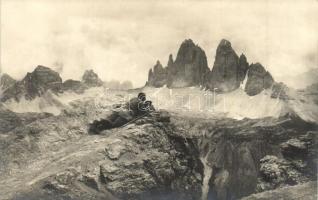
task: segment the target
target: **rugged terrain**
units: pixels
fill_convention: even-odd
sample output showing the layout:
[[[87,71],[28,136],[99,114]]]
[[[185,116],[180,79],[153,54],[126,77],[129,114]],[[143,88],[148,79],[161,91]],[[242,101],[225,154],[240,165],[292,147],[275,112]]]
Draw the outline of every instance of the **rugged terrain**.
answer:
[[[145,87],[130,90],[118,90],[109,89],[93,70],[86,71],[80,80],[63,80],[58,73],[48,67],[38,66],[21,80],[16,81],[8,75],[0,76],[1,99],[0,110],[0,199],[11,200],[55,199],[66,200],[88,199],[157,200],[182,200],[285,199],[317,199],[317,193],[318,111],[317,106],[318,86],[314,84],[302,90],[289,89],[284,83],[277,83],[268,71],[259,63],[249,64],[245,55],[238,56],[232,48],[230,41],[222,40],[217,48],[216,56],[213,68],[209,69],[204,51],[191,40],[185,40],[181,45],[175,60],[170,54],[166,68],[159,62],[149,71],[148,80]],[[94,120],[105,118],[116,108],[141,92],[146,92],[148,98],[158,110],[123,127],[104,131],[98,135],[89,135],[88,124]],[[131,86],[128,82],[122,85]]]
[[[1,199],[150,199],[202,199],[205,195],[209,199],[236,199],[256,193],[288,186],[306,183],[316,180],[317,133],[315,124],[306,122],[295,116],[289,115],[277,118],[246,119],[238,120],[217,116],[193,116],[178,112],[161,111],[159,116],[147,117],[125,127],[106,131],[99,135],[88,135],[87,124],[94,119],[103,117],[110,112],[111,106],[98,104],[95,96],[70,101],[60,115],[29,113],[15,114],[3,107],[0,119],[10,121],[13,125],[2,128],[1,137],[1,185],[0,183]],[[122,92],[115,92],[106,97],[123,103],[125,99]],[[311,184],[307,184],[308,191],[315,191]],[[308,192],[303,194],[311,197],[316,194]],[[170,114],[170,121],[166,120]],[[257,200],[257,195],[252,197]],[[15,120],[9,120],[12,116]],[[267,199],[271,199],[269,194]]]

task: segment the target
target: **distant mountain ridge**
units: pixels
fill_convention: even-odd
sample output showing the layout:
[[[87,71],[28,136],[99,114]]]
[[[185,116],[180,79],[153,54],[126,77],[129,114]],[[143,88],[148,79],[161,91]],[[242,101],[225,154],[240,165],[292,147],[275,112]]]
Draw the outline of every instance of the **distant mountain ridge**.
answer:
[[[277,84],[271,74],[259,63],[249,64],[245,55],[241,54],[239,57],[236,53],[228,40],[222,39],[217,47],[215,59],[212,69],[208,68],[207,58],[203,49],[194,43],[191,39],[187,39],[181,44],[177,54],[176,60],[174,62],[171,54],[169,57],[168,65],[164,68],[158,60],[154,68],[149,70],[146,86],[161,87],[165,85],[170,88],[184,87],[197,86],[201,86],[210,90],[214,90],[221,93],[233,91],[240,87],[240,86],[246,78],[245,90],[248,95],[253,96],[258,94],[264,90],[270,88],[274,85]]]
[[[0,97],[1,103],[11,99],[18,101],[22,98],[24,98],[27,100],[32,100],[36,98],[41,96],[49,90],[55,94],[61,93],[65,91],[73,91],[77,93],[82,93],[86,89],[97,86],[101,86],[103,83],[99,78],[97,74],[92,70],[86,70],[81,81],[78,81],[70,79],[63,82],[61,77],[60,77],[59,73],[47,67],[39,65],[35,68],[33,72],[29,73],[20,81],[16,81],[7,75],[2,76],[0,79],[1,84],[4,89]]]
[[[19,102],[23,98],[26,100],[32,100],[38,97],[42,97],[47,91],[51,91],[54,94],[58,94],[62,93],[66,91],[74,92],[78,94],[82,93],[86,90],[93,87],[99,87],[104,86],[111,89],[125,90],[126,89],[132,89],[133,85],[130,81],[125,81],[121,82],[113,80],[104,82],[99,77],[92,69],[86,70],[82,76],[81,80],[76,80],[70,79],[63,81],[59,73],[47,67],[40,65],[38,65],[33,72],[29,72],[22,80],[18,81],[15,80],[5,73],[0,76],[0,102],[5,102],[12,99]]]

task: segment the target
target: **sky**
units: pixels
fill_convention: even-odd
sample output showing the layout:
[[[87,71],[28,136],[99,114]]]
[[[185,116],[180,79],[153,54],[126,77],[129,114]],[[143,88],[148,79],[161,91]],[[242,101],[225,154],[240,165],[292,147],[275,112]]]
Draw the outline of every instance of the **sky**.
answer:
[[[17,79],[22,79],[27,72],[31,72],[38,65],[47,66],[59,72],[64,80],[71,78],[79,80],[86,69],[93,69],[104,81],[117,80],[131,80],[135,87],[143,86],[147,79],[148,70],[159,60],[165,67],[170,53],[175,57],[181,43],[186,39],[190,38],[197,44],[204,49],[208,59],[208,65],[212,69],[217,45],[224,38],[230,41],[237,54],[244,53],[250,63],[259,62],[276,77],[284,82],[284,77],[290,77],[318,67],[318,0],[284,1],[266,0],[262,1],[242,0],[233,1],[177,0],[172,1],[164,0],[119,0],[115,1],[89,0],[1,0],[0,62],[1,72],[6,73]]]

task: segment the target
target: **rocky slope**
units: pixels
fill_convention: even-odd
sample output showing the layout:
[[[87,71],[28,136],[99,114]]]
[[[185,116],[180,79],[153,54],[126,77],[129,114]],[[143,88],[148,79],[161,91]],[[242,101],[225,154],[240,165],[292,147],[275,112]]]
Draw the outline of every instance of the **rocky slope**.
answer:
[[[244,198],[241,200],[266,200],[279,199],[298,200],[302,199],[311,200],[316,200],[317,198],[317,182],[310,182],[306,183],[294,186],[290,186],[283,188],[278,189],[260,193],[258,194],[254,194],[250,196]]]
[[[315,180],[317,141],[316,125],[288,116],[278,119],[272,118],[235,120],[227,118],[210,118],[188,117],[177,114],[172,115],[169,122],[167,113],[163,111],[156,115],[138,120],[134,123],[125,127],[106,131],[99,135],[87,135],[87,124],[94,119],[104,117],[109,112],[109,108],[103,107],[96,107],[96,97],[92,97],[74,101],[60,116],[39,116],[27,123],[22,123],[1,133],[0,142],[1,178],[0,183],[1,199],[150,199],[200,199],[206,195],[209,199],[237,199],[254,193]],[[26,118],[31,119],[32,114],[25,114]]]
[[[169,124],[165,117],[148,118],[135,122],[139,125],[133,125],[120,129],[106,131],[101,135],[88,135],[86,130],[88,121],[98,115],[93,100],[80,107],[74,105],[74,109],[69,110],[57,117],[53,116],[41,119],[1,134],[0,142],[1,152],[0,156],[1,164],[1,199],[106,199],[149,199],[150,195],[154,199],[198,199],[200,195],[200,165],[197,153],[194,149],[186,146],[182,137],[173,135],[172,128]]]

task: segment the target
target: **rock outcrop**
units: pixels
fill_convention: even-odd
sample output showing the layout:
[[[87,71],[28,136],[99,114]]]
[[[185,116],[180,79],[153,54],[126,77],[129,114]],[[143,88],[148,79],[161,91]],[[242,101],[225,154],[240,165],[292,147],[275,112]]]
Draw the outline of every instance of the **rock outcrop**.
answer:
[[[206,56],[204,51],[190,39],[183,41],[180,47],[177,54],[176,60],[174,62],[171,54],[169,57],[167,67],[163,68],[159,61],[158,61],[153,70],[150,68],[148,75],[148,81],[146,85],[156,87],[161,87],[166,84],[169,87],[186,87],[200,85],[204,85],[205,79],[206,74],[210,71],[208,67],[207,60]]]
[[[316,129],[301,121],[285,117],[278,119],[273,118],[236,120],[225,118],[188,117],[174,114],[169,117],[166,112],[161,115],[147,116],[121,128],[103,131],[100,135],[88,135],[86,125],[94,119],[107,115],[107,111],[101,112],[100,107],[96,107],[96,98],[92,97],[74,101],[58,116],[51,116],[35,120],[26,124],[20,116],[21,122],[17,128],[10,128],[0,138],[0,189],[3,199],[93,199],[128,199],[132,200],[157,199],[181,199],[186,200],[201,199],[203,194],[215,199],[237,199],[261,191],[256,189],[263,185],[263,189],[271,188],[275,189],[315,179],[317,146],[316,132],[307,131]],[[211,177],[204,172],[211,168]],[[303,157],[299,157],[300,152],[306,152]],[[270,156],[274,159],[262,159]],[[272,172],[279,176],[271,176]]]
[[[0,75],[0,90],[4,91],[5,90],[12,86],[16,83],[16,80],[15,80],[10,76],[9,75],[4,73],[5,74]]]
[[[200,85],[204,85],[205,81],[205,77],[209,70],[206,56],[204,51],[190,39],[183,41],[180,47],[177,54],[175,61],[171,67],[169,67],[169,74],[168,87],[183,87]]]
[[[150,85],[154,87],[161,87],[167,84],[168,76],[167,69],[162,66],[160,62],[161,61],[157,61],[156,65],[153,67],[153,71],[152,69],[149,70],[148,79],[147,85]]]
[[[12,86],[5,90],[2,95],[1,100],[3,102],[9,99],[14,99],[18,101],[23,97],[28,100],[31,100],[44,94],[46,91],[50,90],[54,93],[58,93],[62,91],[62,80],[59,74],[47,67],[42,66],[38,65],[32,73],[27,73],[23,80],[17,82]]]
[[[255,63],[257,64],[251,64],[248,70],[247,75],[247,81],[245,87],[245,91],[248,95],[253,96],[258,94],[264,90],[265,89],[270,89],[274,82],[274,80],[270,73],[267,71],[265,69],[260,63]]]
[[[278,98],[284,100],[289,100],[290,98],[288,94],[289,90],[289,89],[284,83],[280,82],[279,83],[275,82],[274,82],[272,86],[272,92],[271,97],[274,98]]]
[[[86,70],[83,75],[82,78],[82,82],[89,87],[98,87],[103,85],[103,82],[93,70]]]
[[[33,72],[27,74],[21,81],[15,81],[9,76],[5,74],[0,78],[0,83],[2,87],[0,101],[4,102],[10,99],[13,99],[19,102],[21,98],[25,98],[27,100],[32,100],[36,98],[44,95],[47,91],[51,91],[54,94],[58,94],[64,91],[71,91],[79,94],[84,92],[87,88],[102,86],[104,83],[93,70],[86,70],[82,77],[82,81],[79,81],[70,79],[63,82],[58,72],[56,72],[49,68],[44,66],[38,65]],[[129,82],[124,82],[124,87],[130,87],[132,84]]]
[[[12,111],[5,108],[0,104],[0,134],[3,134],[8,132],[12,130],[28,124],[34,121],[39,119],[46,118],[53,115],[46,113],[18,113],[12,112]]]
[[[241,199],[244,200],[271,200],[275,199],[302,200],[316,200],[318,196],[317,195],[317,183],[316,181],[313,181],[293,186],[290,186],[273,190],[268,191],[251,195]]]
[[[246,93],[251,96],[257,95],[265,89],[271,88],[275,82],[270,73],[259,63],[249,65],[246,56],[242,53],[239,57],[232,47],[230,42],[224,39],[221,40],[217,48],[214,64],[212,70],[209,69],[206,56],[204,51],[190,39],[183,41],[180,47],[175,62],[171,54],[166,67],[163,67],[158,60],[154,68],[149,70],[146,86],[159,87],[166,85],[170,88],[197,86],[202,86],[213,91],[224,93],[233,91],[240,87],[244,80],[246,81],[245,88]],[[274,86],[273,98],[287,99],[288,97],[283,93],[278,94],[282,85],[278,83]]]
[[[303,151],[304,145],[306,149],[305,152],[311,152],[312,155],[317,151],[317,142],[314,136],[314,132],[309,131],[315,127],[307,128],[306,123],[298,127],[296,123],[304,123],[293,118],[269,119],[271,118],[254,120],[246,119],[239,121],[228,119],[224,119],[220,121],[211,122],[211,120],[197,119],[190,119],[190,121],[178,118],[173,122],[183,129],[178,131],[185,135],[190,134],[192,137],[200,139],[200,135],[195,134],[204,132],[202,139],[203,143],[199,145],[198,149],[201,149],[200,154],[203,154],[207,161],[206,165],[212,167],[212,175],[209,181],[210,189],[208,197],[220,200],[233,199],[238,199],[244,196],[270,189],[274,189],[306,182],[316,179],[316,168],[314,167],[317,163],[315,158],[306,154],[301,157],[290,157],[285,154],[286,150],[296,153]],[[296,138],[300,141],[291,141]],[[286,148],[284,144],[288,144]]]
[[[242,54],[239,58],[231,46],[230,42],[224,39],[220,43],[217,48],[216,53],[214,64],[211,73],[207,76],[208,82],[207,80],[207,85],[209,89],[214,90],[216,87],[218,92],[227,92],[232,91],[238,88],[243,81],[245,77],[247,71],[249,67],[246,57]]]
[[[53,197],[57,199],[128,199],[133,200],[160,199],[191,200],[200,198],[202,176],[200,171],[202,167],[199,161],[198,151],[195,150],[195,140],[188,139],[186,145],[184,137],[174,134],[172,125],[166,119],[166,114],[161,115],[159,122],[156,116],[143,118],[124,128],[106,131],[97,136],[85,134],[87,115],[75,112],[70,115],[66,113],[61,115],[39,120],[10,133],[11,137],[0,138],[0,162],[4,162],[0,168],[1,180],[0,189],[4,198],[23,199],[45,199]],[[24,167],[31,161],[36,166],[20,173],[20,167]],[[16,182],[5,181],[5,177],[13,176],[20,176],[18,183]],[[17,141],[8,149],[3,143]],[[15,194],[11,192],[19,188],[20,192]],[[28,183],[32,187],[26,186]]]

